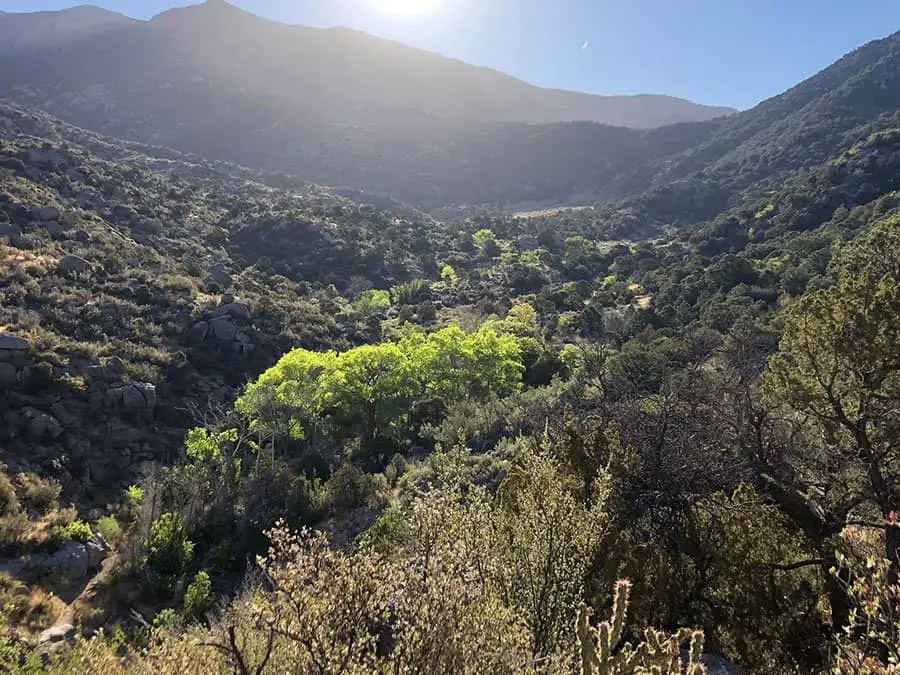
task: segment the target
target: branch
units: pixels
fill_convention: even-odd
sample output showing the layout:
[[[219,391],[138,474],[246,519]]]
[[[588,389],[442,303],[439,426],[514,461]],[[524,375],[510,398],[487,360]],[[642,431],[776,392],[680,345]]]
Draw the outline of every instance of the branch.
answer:
[[[831,561],[824,559],[811,559],[788,564],[770,563],[762,563],[761,566],[765,566],[774,570],[785,571],[790,571],[810,566],[821,566]]]

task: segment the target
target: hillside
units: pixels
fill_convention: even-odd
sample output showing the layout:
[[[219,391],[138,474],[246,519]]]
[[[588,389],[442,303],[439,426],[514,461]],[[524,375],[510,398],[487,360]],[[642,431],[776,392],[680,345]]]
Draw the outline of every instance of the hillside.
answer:
[[[84,5],[65,10],[28,13],[10,13],[0,12],[0,54],[35,48],[39,49],[54,48],[63,43],[95,36],[132,25],[135,21],[120,14],[92,6]]]
[[[0,107],[0,672],[201,674],[221,672],[584,673],[680,672],[759,673],[891,673],[899,656],[900,548],[900,106],[897,83],[900,34],[866,45],[790,91],[732,117],[639,130],[576,121],[545,125],[396,115],[308,143],[309,118],[294,129],[261,106],[247,135],[245,73],[207,81],[210,54],[188,39],[213,13],[222,40],[251,30],[294,31],[213,2],[32,54],[25,73],[8,69],[26,50],[0,61],[0,80],[17,83]],[[181,66],[182,80],[167,83],[144,60],[152,44]],[[535,207],[564,200],[598,203],[576,209]],[[241,64],[258,65],[254,55],[236,54],[221,78]],[[521,216],[484,205],[535,205]],[[97,69],[91,76],[60,59],[61,54]],[[84,89],[97,76],[108,89]],[[197,126],[162,127],[177,118]],[[322,175],[338,188],[308,181]]]
[[[526,125],[584,120],[638,128],[709,119],[731,111],[705,108],[665,96],[599,97],[536,88],[502,74],[345,29],[320,30],[268,22],[220,1],[165,12],[152,20],[105,32],[101,38],[59,40],[53,49],[11,50],[0,58],[0,91],[19,101],[45,109],[75,123],[122,138],[170,146],[263,169],[289,171],[313,182],[369,189],[426,205],[559,199],[578,191],[581,185],[545,185],[544,173],[555,174],[566,162],[562,153],[552,153],[549,166],[537,167],[534,160],[547,155],[546,136],[558,132]],[[631,133],[578,126],[561,134],[587,133],[565,147],[587,143],[602,156],[589,165],[588,194],[610,178],[606,163],[620,168],[645,151]],[[496,171],[497,183],[485,182],[483,173],[472,175],[472,166]],[[620,143],[638,146],[619,156]],[[33,15],[10,15],[25,24]]]
[[[583,122],[537,125],[514,121],[518,114],[503,108],[508,98],[516,110],[535,110],[529,97],[553,94],[526,87],[529,94],[505,93],[523,85],[504,76],[343,29],[316,30],[265,21],[220,1],[167,12],[151,21],[104,33],[103,39],[64,42],[53,50],[19,51],[0,57],[0,87],[11,99],[45,109],[79,125],[121,138],[162,145],[271,172],[285,172],[315,183],[367,190],[428,208],[452,205],[548,205],[610,201],[681,181],[713,185],[731,195],[750,189],[758,194],[793,171],[818,165],[846,145],[866,136],[882,114],[891,114],[896,106],[899,35],[866,45],[800,85],[747,111],[712,121],[677,124],[643,131]]]
[[[7,644],[9,655],[58,653],[67,644],[50,637],[33,653],[28,640],[56,620],[58,633],[71,636],[66,620],[92,627],[133,624],[135,611],[168,627],[176,609],[188,620],[207,611],[212,594],[234,594],[248,556],[265,550],[259,533],[283,517],[288,524],[325,526],[340,543],[375,524],[364,540],[398,547],[390,520],[441,507],[426,500],[409,513],[406,502],[444,474],[437,448],[471,447],[463,474],[481,487],[502,483],[511,462],[536,462],[526,475],[559,477],[524,489],[541,495],[573,482],[560,474],[563,460],[528,459],[529,438],[541,436],[562,459],[590,443],[599,414],[643,460],[614,469],[622,482],[603,508],[616,510],[621,543],[633,536],[658,542],[664,574],[677,570],[700,583],[699,597],[664,591],[636,549],[619,544],[617,568],[637,582],[649,604],[635,603],[632,619],[645,625],[672,622],[703,626],[709,645],[743,664],[822,664],[829,615],[802,609],[820,596],[805,572],[778,578],[778,597],[795,597],[790,604],[761,602],[768,572],[749,573],[741,546],[701,538],[689,523],[701,514],[737,537],[716,492],[734,493],[761,528],[756,542],[791,541],[793,506],[783,491],[806,489],[798,473],[753,468],[739,450],[753,437],[727,407],[740,390],[717,369],[740,368],[757,375],[774,349],[782,315],[805,294],[833,285],[832,242],[866,235],[874,226],[897,233],[900,122],[896,118],[811,171],[798,172],[772,194],[728,207],[737,197],[700,184],[657,190],[617,204],[520,218],[486,214],[461,222],[441,222],[396,202],[343,197],[328,188],[296,184],[273,188],[251,169],[95,135],[36,111],[4,104],[0,109],[0,373],[4,478],[11,491],[0,525],[5,587],[13,623],[27,641]],[[383,358],[425,359],[463,339],[455,362],[476,347],[486,361],[481,381],[424,382],[409,391],[442,391],[438,397],[381,400],[372,418],[343,370]],[[289,387],[334,386],[341,406],[313,406],[320,394],[267,400],[264,386],[235,410],[230,406],[243,387],[290,351],[309,371],[284,363],[265,377],[288,378]],[[801,540],[765,549],[765,561],[785,565],[818,550]],[[173,560],[150,554],[163,529],[191,544]],[[777,621],[729,615],[733,593]],[[73,650],[74,671],[97,669],[98,652]],[[740,561],[738,578],[723,567],[700,569],[710,554]],[[347,576],[314,591],[321,602],[359,577]],[[191,648],[185,655],[202,672],[216,652]],[[91,576],[112,545],[117,574]],[[229,479],[214,457],[226,452],[241,458]],[[199,569],[214,586],[198,595],[199,574],[183,598],[185,584]],[[309,431],[300,436],[279,426],[297,414]],[[822,472],[804,454],[778,459]],[[747,496],[741,480],[784,505]],[[49,590],[73,601],[63,608],[42,597]],[[251,428],[257,450],[233,443]],[[287,645],[278,651],[288,671],[296,664]],[[785,644],[782,621],[805,652]],[[230,621],[248,620],[238,604]],[[411,372],[431,372],[427,360]],[[290,380],[311,372],[314,382]]]

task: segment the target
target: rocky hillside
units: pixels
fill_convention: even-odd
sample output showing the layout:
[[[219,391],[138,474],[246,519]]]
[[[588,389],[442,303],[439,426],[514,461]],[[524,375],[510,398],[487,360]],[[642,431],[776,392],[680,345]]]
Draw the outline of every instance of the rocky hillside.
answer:
[[[0,110],[0,398],[0,442],[11,470],[53,475],[77,495],[98,495],[147,469],[149,462],[174,458],[188,425],[234,395],[235,387],[295,344],[313,348],[365,340],[352,323],[341,325],[341,297],[374,285],[385,287],[408,280],[420,267],[435,263],[409,246],[424,218],[408,209],[389,215],[314,186],[285,191],[262,185],[237,167],[222,168],[170,152],[153,156],[60,123],[44,115],[3,105]],[[278,274],[286,270],[261,255],[266,245],[254,235],[269,228],[292,232],[292,280]]]
[[[152,620],[158,628],[201,619],[215,601],[238,590],[248,561],[266,549],[262,533],[278,522],[329,529],[344,543],[372,524],[385,506],[431,482],[439,448],[471,447],[465,461],[477,486],[497,485],[521,451],[555,434],[568,460],[621,443],[636,459],[624,459],[614,519],[626,528],[617,540],[638,545],[619,561],[648,600],[634,605],[640,625],[701,625],[714,648],[761,672],[821,672],[829,652],[815,572],[778,575],[774,594],[768,562],[789,569],[797,559],[824,560],[791,524],[793,505],[833,506],[807,489],[808,449],[827,444],[816,478],[834,475],[828,429],[812,428],[792,456],[761,468],[740,453],[758,441],[757,429],[738,433],[722,401],[747,410],[727,373],[759,375],[777,345],[785,308],[802,305],[801,295],[834,286],[833,244],[875,231],[894,237],[900,210],[900,120],[891,98],[868,86],[882,59],[893,59],[889,41],[873,47],[874,62],[844,61],[833,74],[773,101],[801,127],[826,129],[821,146],[805,146],[803,135],[784,135],[788,163],[775,162],[760,175],[724,162],[692,176],[639,192],[718,133],[715,152],[760,150],[777,116],[758,122],[763,130],[725,143],[722,121],[643,132],[584,124],[496,127],[529,136],[535,154],[512,155],[489,167],[523,171],[524,160],[556,167],[541,190],[585,180],[549,151],[561,147],[575,163],[597,160],[578,142],[584,132],[631,158],[628,173],[604,166],[591,175],[635,196],[590,208],[509,215],[472,209],[469,217],[440,220],[389,198],[307,184],[297,178],[99,135],[25,106],[0,103],[0,455],[0,602],[24,652],[9,650],[9,633],[0,633],[0,659],[64,652],[78,630],[124,626],[134,650],[146,645]],[[349,369],[327,380],[342,392],[339,406],[316,394],[276,398],[274,422],[287,424],[260,453],[269,422],[268,398],[252,398],[254,420],[230,405],[243,388],[297,346],[298,371],[318,380],[340,352],[340,367],[379,371],[406,339],[405,357],[427,355],[434,345],[415,341],[434,334],[458,356],[496,331],[515,343],[516,387],[498,400],[426,382],[409,392],[452,392],[415,401],[390,393],[380,409]],[[721,494],[773,485],[771,497],[738,522],[737,538],[725,554],[721,539],[735,511]],[[547,487],[583,484],[551,473],[533,504],[544,505]],[[297,434],[285,402],[299,408],[314,435]],[[762,552],[745,558],[746,521],[764,528],[752,536]],[[374,536],[390,541],[398,533],[386,510]],[[645,541],[668,557],[647,569]],[[674,568],[689,581],[682,591],[665,583]],[[599,414],[609,418],[601,434],[584,431]],[[291,357],[274,369],[294,378]],[[797,494],[776,514],[777,498]],[[859,471],[840,486],[859,484]]]

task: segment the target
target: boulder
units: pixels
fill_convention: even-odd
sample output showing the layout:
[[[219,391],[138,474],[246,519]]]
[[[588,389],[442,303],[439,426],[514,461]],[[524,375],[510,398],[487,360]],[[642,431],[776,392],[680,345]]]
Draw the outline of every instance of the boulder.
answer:
[[[93,265],[88,261],[78,256],[72,255],[67,255],[60,260],[58,267],[59,272],[66,275],[73,274],[87,274],[93,271]]]
[[[22,235],[22,228],[18,225],[11,223],[8,222],[4,223],[0,223],[0,237],[13,237]]]
[[[187,340],[190,345],[199,345],[205,340],[209,331],[209,324],[205,321],[200,321],[191,328],[187,335]]]
[[[129,410],[145,410],[154,408],[156,404],[156,391],[154,385],[147,383],[135,383],[112,391],[111,394],[118,398],[123,406]]]
[[[21,352],[26,351],[30,348],[30,342],[26,339],[14,334],[6,333],[0,333],[0,350],[13,351]]]
[[[105,541],[98,536],[93,540],[84,544],[88,558],[88,565],[90,569],[96,569],[100,567],[102,563],[108,555],[109,549]]]
[[[216,340],[225,341],[232,341],[236,338],[237,327],[232,321],[230,316],[220,316],[212,320],[209,325],[211,333]]]
[[[39,644],[50,643],[55,643],[74,639],[76,632],[75,628],[72,624],[64,623],[53,626],[43,631],[40,635],[39,640]]]
[[[23,234],[14,234],[9,239],[9,244],[13,247],[22,250],[33,250],[38,246],[35,242],[27,236]]]
[[[245,303],[237,302],[231,302],[231,303],[220,306],[215,309],[212,314],[213,317],[229,316],[241,322],[249,322],[251,319],[251,314],[249,308]]]
[[[229,288],[233,284],[233,280],[231,276],[226,270],[226,266],[224,262],[218,262],[208,272],[208,274],[204,281],[205,286],[209,288],[214,286],[223,289]]]
[[[133,385],[140,391],[144,398],[145,402],[145,408],[150,409],[155,408],[157,400],[157,396],[155,386],[149,383],[138,383]]]
[[[28,151],[28,161],[32,164],[42,165],[55,167],[65,165],[66,159],[60,151],[50,148],[41,148]]]
[[[66,226],[54,220],[41,223],[41,227],[43,227],[49,235],[55,239],[60,239],[64,237],[69,228]]]
[[[59,551],[51,556],[50,563],[51,567],[50,574],[61,580],[73,581],[86,578],[90,570],[90,560],[86,545],[79,542],[69,542]]]
[[[25,408],[21,414],[24,424],[25,434],[29,441],[37,443],[43,440],[56,440],[63,432],[63,427],[56,418],[51,415],[32,408]]]
[[[18,370],[13,364],[0,361],[0,390],[11,389],[15,387],[18,383]]]
[[[61,213],[59,209],[55,207],[42,207],[34,210],[33,214],[36,219],[40,221],[54,221],[60,219]]]
[[[142,409],[145,407],[146,403],[144,398],[140,391],[133,385],[129,385],[119,390],[123,406],[127,409]]]

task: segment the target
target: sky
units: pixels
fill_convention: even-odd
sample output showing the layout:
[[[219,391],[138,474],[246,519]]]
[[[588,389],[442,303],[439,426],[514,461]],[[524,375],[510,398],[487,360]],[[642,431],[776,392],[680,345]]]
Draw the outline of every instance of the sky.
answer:
[[[701,103],[745,109],[798,83],[862,44],[900,30],[900,0],[231,0],[250,12],[281,21],[314,26],[346,25],[475,64],[494,68],[537,85],[603,94],[653,93],[675,95]],[[85,0],[135,17],[146,18],[175,5],[191,4],[189,0]],[[70,0],[0,0],[0,11],[29,11],[58,9],[78,4]]]

